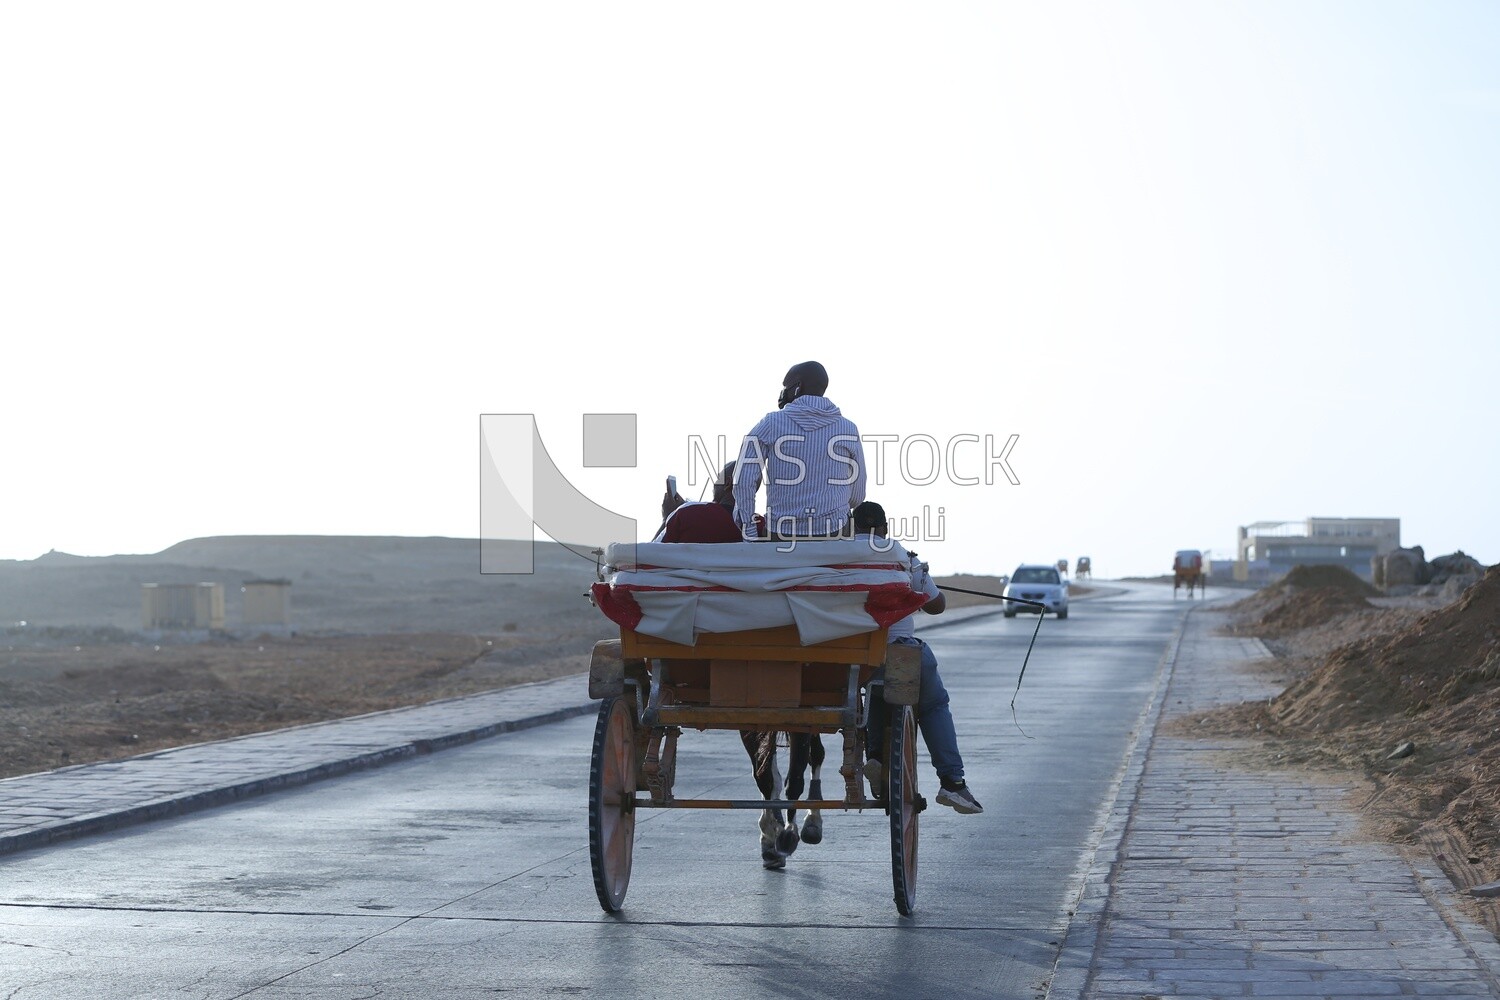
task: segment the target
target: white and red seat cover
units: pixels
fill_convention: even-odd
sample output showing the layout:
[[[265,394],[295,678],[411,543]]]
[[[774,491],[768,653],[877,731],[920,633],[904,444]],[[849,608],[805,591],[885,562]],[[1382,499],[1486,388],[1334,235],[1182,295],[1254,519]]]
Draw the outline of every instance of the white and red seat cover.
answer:
[[[912,589],[908,555],[898,543],[876,538],[796,542],[774,541],[728,543],[620,543],[609,546],[605,556],[606,580],[592,587],[595,604],[614,622],[638,632],[689,645],[703,632],[722,633],[795,624],[805,645],[886,627],[914,612],[927,599]]]

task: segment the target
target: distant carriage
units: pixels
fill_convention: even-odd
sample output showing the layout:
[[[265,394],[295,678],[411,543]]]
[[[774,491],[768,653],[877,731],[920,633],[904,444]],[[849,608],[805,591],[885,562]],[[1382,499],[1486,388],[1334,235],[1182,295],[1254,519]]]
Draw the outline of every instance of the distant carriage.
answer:
[[[1068,575],[1069,563],[1067,559],[1059,559],[1056,563],[1056,567],[1060,575],[1065,577]]]
[[[1091,579],[1091,561],[1089,556],[1078,557],[1076,567],[1075,578],[1080,580],[1085,579]]]
[[[1174,575],[1174,600],[1178,591],[1182,586],[1187,586],[1187,597],[1192,598],[1196,589],[1201,597],[1206,590],[1206,576],[1203,570],[1203,558],[1200,550],[1179,550],[1174,557],[1173,569]]]

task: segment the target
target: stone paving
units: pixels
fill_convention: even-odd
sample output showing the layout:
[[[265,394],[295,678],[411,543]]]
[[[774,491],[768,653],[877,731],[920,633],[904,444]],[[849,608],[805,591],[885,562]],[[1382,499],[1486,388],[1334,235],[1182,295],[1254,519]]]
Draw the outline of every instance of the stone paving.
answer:
[[[501,733],[595,711],[597,703],[589,701],[585,674],[460,698],[157,752],[113,762],[89,764],[0,780],[0,854],[40,846],[54,841],[177,814],[389,762]]]
[[[1292,770],[1270,773],[1240,769],[1232,752],[1254,744],[1229,739],[1180,737],[1157,732],[1157,722],[1222,704],[1274,695],[1281,687],[1247,665],[1270,655],[1258,641],[1213,635],[1220,616],[1201,610],[1187,616],[1141,727],[1048,993],[1049,1000],[1156,1000],[1160,998],[1369,998],[1395,996],[1500,998],[1500,946],[1492,934],[1457,911],[1458,891],[1436,866],[1362,837],[1347,786],[1336,779]]]

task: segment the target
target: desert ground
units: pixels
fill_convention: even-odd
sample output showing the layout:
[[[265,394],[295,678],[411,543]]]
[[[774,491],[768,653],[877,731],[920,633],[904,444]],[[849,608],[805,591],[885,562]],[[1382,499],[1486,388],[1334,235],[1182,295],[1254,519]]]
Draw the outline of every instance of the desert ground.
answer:
[[[460,538],[252,537],[195,538],[151,555],[85,558],[53,553],[31,561],[0,561],[0,776],[8,776],[462,695],[586,670],[588,650],[612,627],[585,597],[596,571],[592,558],[551,543],[536,546],[536,571],[530,576],[480,575],[478,542]],[[221,582],[225,595],[225,629],[216,633],[142,629],[141,584]],[[291,580],[288,630],[245,629],[240,589],[245,579]]]

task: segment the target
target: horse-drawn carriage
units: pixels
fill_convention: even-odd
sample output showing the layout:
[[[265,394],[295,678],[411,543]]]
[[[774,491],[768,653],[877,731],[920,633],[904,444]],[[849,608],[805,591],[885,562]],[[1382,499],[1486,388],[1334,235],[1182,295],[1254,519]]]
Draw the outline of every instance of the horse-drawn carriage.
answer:
[[[1202,553],[1198,550],[1179,550],[1174,557],[1173,569],[1174,573],[1174,600],[1180,587],[1186,586],[1188,598],[1194,597],[1195,587],[1201,595],[1206,591],[1206,574],[1204,573]]]
[[[1087,579],[1091,579],[1091,560],[1089,556],[1084,556],[1077,559],[1075,573],[1075,578],[1079,580]]]
[[[911,591],[909,576],[890,552],[879,553],[860,540],[799,543],[789,551],[770,544],[642,544],[609,548],[605,578],[592,589],[593,602],[620,627],[620,638],[596,643],[590,668],[589,695],[601,700],[592,753],[589,804],[590,855],[597,897],[606,912],[621,909],[631,875],[637,809],[682,809],[817,810],[878,811],[889,818],[894,896],[900,914],[914,908],[919,814],[926,804],[918,789],[915,709],[920,687],[920,650],[887,643],[886,627],[915,610],[926,598]],[[842,746],[843,797],[822,800],[819,782],[813,781],[808,798],[678,799],[673,788],[679,739],[689,729],[749,732],[773,734],[839,734]],[[863,777],[871,697],[879,690],[888,709],[882,760],[886,763],[883,797],[866,797]]]

